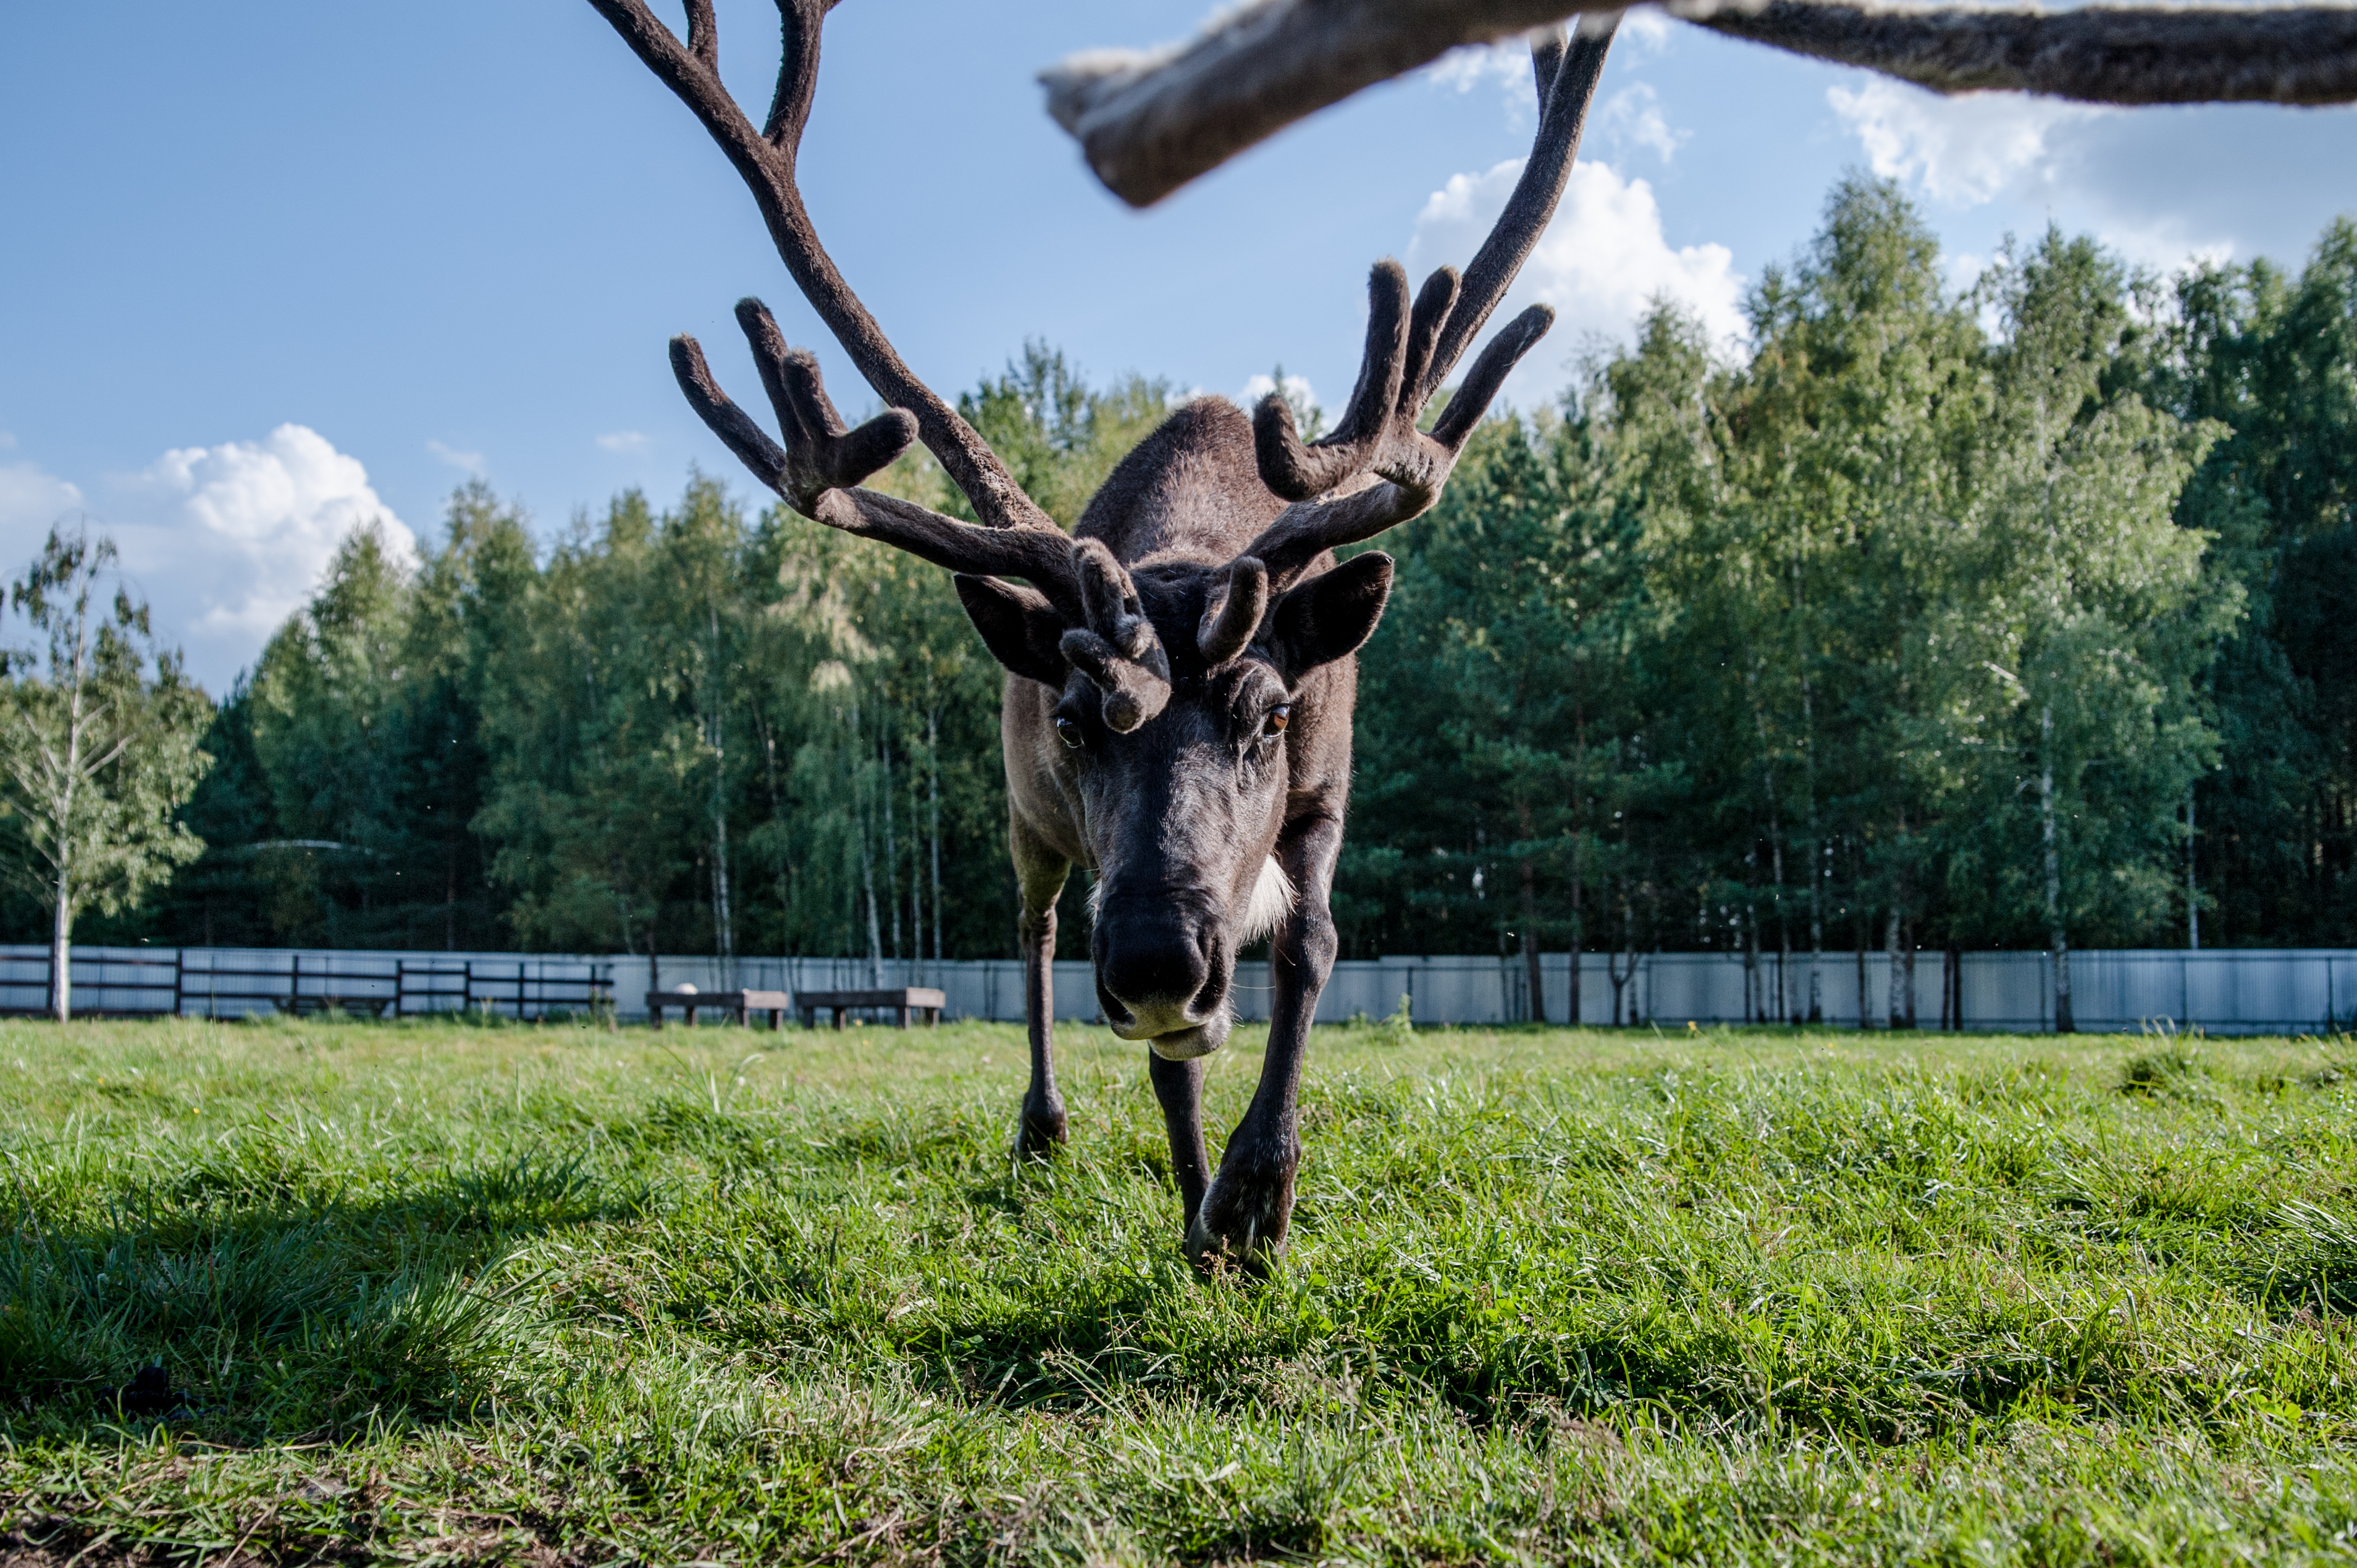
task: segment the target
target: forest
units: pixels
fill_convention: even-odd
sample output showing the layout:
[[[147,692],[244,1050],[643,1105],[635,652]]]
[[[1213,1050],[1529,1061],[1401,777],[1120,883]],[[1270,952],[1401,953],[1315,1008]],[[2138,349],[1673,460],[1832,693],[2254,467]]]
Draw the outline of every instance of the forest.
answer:
[[[1343,953],[1701,950],[1930,952],[1993,946],[2357,945],[2357,223],[2337,221],[2296,274],[2263,260],[2142,276],[2092,241],[2051,229],[1957,286],[1929,228],[1894,186],[1855,176],[1834,190],[1813,242],[1753,288],[1748,344],[1716,346],[1671,305],[1656,305],[1630,344],[1591,357],[1559,405],[1490,419],[1436,510],[1377,542],[1399,559],[1395,596],[1362,660],[1352,816],[1335,900]],[[133,905],[81,919],[82,941],[969,958],[1015,950],[996,716],[1001,679],[939,571],[696,477],[667,505],[630,491],[550,536],[479,482],[452,496],[440,534],[412,562],[362,531],[209,719],[206,771],[178,814],[202,852]],[[1099,385],[1040,344],[959,400],[1030,493],[1067,527],[1118,457],[1176,403],[1172,384],[1138,376]],[[920,454],[877,482],[949,512],[972,513]],[[17,940],[40,937],[50,915],[19,886],[5,910]],[[1063,940],[1085,950],[1077,877]]]

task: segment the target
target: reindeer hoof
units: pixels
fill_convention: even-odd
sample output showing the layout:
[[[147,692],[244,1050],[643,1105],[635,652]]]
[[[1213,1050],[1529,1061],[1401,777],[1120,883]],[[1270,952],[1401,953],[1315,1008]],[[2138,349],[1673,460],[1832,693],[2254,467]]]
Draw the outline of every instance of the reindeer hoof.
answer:
[[[1047,1160],[1066,1141],[1066,1117],[1060,1103],[1040,1108],[1027,1105],[1021,1113],[1011,1154],[1016,1160]]]
[[[1286,1250],[1294,1186],[1290,1171],[1272,1173],[1258,1179],[1232,1177],[1223,1170],[1208,1190],[1186,1235],[1185,1251],[1191,1263],[1209,1273],[1234,1271],[1258,1278],[1269,1274]]]

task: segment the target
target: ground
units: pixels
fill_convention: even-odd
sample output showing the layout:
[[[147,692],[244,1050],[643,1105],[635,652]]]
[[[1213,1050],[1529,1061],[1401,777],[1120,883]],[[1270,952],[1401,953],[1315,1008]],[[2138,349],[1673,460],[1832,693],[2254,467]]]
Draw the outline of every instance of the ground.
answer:
[[[1320,1029],[1304,1096],[1305,1165],[1292,1251],[1266,1281],[1190,1272],[1141,1047],[1067,1030],[1070,1151],[1051,1167],[1008,1162],[1024,1051],[1011,1026],[824,1033],[195,1022],[0,1026],[0,1563],[394,1561],[1084,1561],[2296,1563],[2357,1559],[2357,1046],[2342,1043],[1714,1031]],[[1211,1074],[1212,1125],[1232,1123],[1257,1070],[1258,1035],[1242,1030]]]

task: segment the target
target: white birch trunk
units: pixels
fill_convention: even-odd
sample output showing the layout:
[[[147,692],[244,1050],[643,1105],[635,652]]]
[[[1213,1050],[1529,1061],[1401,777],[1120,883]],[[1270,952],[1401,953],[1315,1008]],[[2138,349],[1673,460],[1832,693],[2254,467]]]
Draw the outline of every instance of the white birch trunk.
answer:
[[[2189,946],[2190,950],[2199,951],[2201,947],[2195,850],[2196,808],[2194,786],[2189,785],[2186,807],[2187,842],[2186,857],[2186,886]]]
[[[56,846],[56,890],[50,946],[50,1013],[57,1023],[67,1023],[71,1016],[70,931],[73,917],[72,853],[74,804],[82,762],[85,629],[78,620],[70,680],[65,764],[59,789],[55,817]]]
[[[928,714],[928,770],[930,800],[931,883],[932,922],[932,957],[935,967],[933,978],[939,980],[943,958],[941,856],[941,819],[938,767],[938,709]]]
[[[1809,969],[1807,1021],[1812,1025],[1823,1022],[1824,903],[1824,862],[1828,855],[1821,835],[1817,798],[1814,785],[1813,697],[1806,677],[1802,682],[1808,799],[1807,813],[1811,847],[1810,912],[1811,953]]]
[[[1887,915],[1885,930],[1888,979],[1888,1026],[1896,1031],[1908,1026],[1902,989],[1901,914],[1895,899]]]
[[[889,739],[879,727],[880,790],[884,844],[883,879],[884,896],[893,908],[888,922],[888,953],[894,964],[901,962],[901,920],[892,778],[890,767]]]
[[[50,968],[51,981],[50,1009],[53,1018],[60,1024],[70,1020],[70,935],[71,913],[70,873],[66,846],[60,842],[57,889],[50,944]]]
[[[2057,815],[2055,807],[2051,745],[2051,713],[2050,704],[2041,707],[2041,767],[2040,781],[2046,911],[2050,931],[2050,946],[2054,966],[2055,1032],[2074,1033],[2067,933],[2061,913],[2061,879]]]

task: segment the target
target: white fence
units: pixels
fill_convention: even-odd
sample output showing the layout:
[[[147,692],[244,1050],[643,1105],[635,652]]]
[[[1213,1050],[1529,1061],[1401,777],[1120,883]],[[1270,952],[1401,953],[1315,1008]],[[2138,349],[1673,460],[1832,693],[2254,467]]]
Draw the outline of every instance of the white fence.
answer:
[[[76,1012],[225,1016],[338,1006],[396,1016],[480,1007],[511,1016],[539,1016],[611,1004],[622,1018],[644,1017],[646,992],[654,988],[825,990],[925,983],[947,993],[947,1017],[1019,1021],[1024,1015],[1023,972],[1017,961],[884,962],[879,974],[866,960],[667,957],[271,950],[82,948],[74,950]],[[2160,1022],[2217,1033],[2314,1032],[2357,1021],[2357,950],[2149,950],[2083,951],[2071,956],[2075,1022],[2082,1031],[2135,1030]],[[1516,957],[1408,957],[1339,962],[1318,1005],[1320,1022],[1391,1015],[1405,1002],[1417,1023],[1496,1024],[1530,1019],[1526,961]],[[1617,1018],[1660,1026],[1740,1023],[1806,1013],[1810,961],[1802,954],[1780,967],[1772,954],[1749,972],[1739,953],[1640,953],[1619,991]],[[1962,1022],[1967,1028],[2029,1032],[2052,1028],[2052,964],[2045,952],[1967,952],[1961,959]],[[1826,1024],[1856,1026],[1861,1007],[1877,1026],[1888,1018],[1891,977],[1885,955],[1828,954],[1817,972],[1820,1015]],[[37,1014],[47,1004],[48,953],[41,946],[0,946],[0,1013]],[[1055,965],[1056,1015],[1087,1021],[1100,1015],[1090,964],[1071,961]],[[1580,1021],[1599,1026],[1616,1021],[1612,959],[1590,953],[1582,963]],[[1918,1020],[1927,1029],[1940,1022],[1943,955],[1925,950],[1914,966]],[[1267,964],[1241,964],[1233,982],[1239,1016],[1265,1020],[1271,996]],[[1570,975],[1568,954],[1547,954],[1541,964],[1546,1018],[1566,1021]]]

